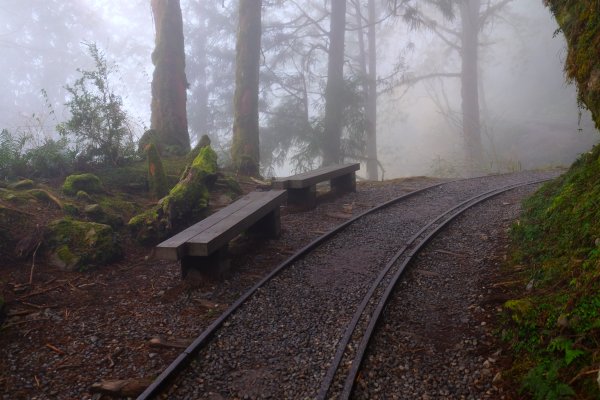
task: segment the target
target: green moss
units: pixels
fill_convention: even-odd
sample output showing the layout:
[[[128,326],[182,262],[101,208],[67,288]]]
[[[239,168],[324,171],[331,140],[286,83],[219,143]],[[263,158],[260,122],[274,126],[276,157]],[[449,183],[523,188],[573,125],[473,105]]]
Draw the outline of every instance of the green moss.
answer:
[[[596,368],[600,360],[600,222],[600,145],[591,152],[583,155],[565,175],[545,185],[532,197],[525,202],[523,217],[511,230],[515,245],[514,262],[527,267],[522,280],[535,282],[535,286],[527,299],[515,300],[506,304],[512,319],[511,335],[515,358],[528,367],[523,374],[526,390],[536,397],[549,388],[564,390],[568,387],[574,390],[579,398],[600,398],[600,391],[592,376],[578,375],[583,370]],[[566,335],[570,341],[557,351],[557,340]]]
[[[73,204],[69,203],[65,204],[64,203],[63,210],[67,216],[76,216],[79,214],[79,210],[77,206]]]
[[[88,174],[71,175],[66,178],[62,189],[65,194],[74,196],[77,192],[81,190],[90,193],[103,193],[104,191],[101,180],[97,176],[93,174],[87,173]]]
[[[218,168],[216,153],[209,147],[204,147],[192,163],[186,168],[179,182],[170,190],[169,194],[161,199],[158,204],[151,209],[131,219],[128,224],[139,241],[144,244],[155,244],[171,235],[176,230],[203,216],[208,206],[209,196],[208,188],[215,181]]]
[[[76,196],[77,200],[88,203],[93,202],[93,200],[89,194],[85,191],[83,190],[79,190],[78,192],[77,190]]]
[[[53,222],[49,224],[45,238],[46,245],[54,261],[62,261],[56,266],[67,269],[72,268],[84,269],[88,267],[106,264],[119,259],[122,255],[120,247],[113,229],[108,225],[91,222],[79,221],[65,218]]]
[[[600,54],[598,50],[600,46],[600,11],[596,0],[549,0],[547,2],[567,40],[568,48],[568,53],[565,65],[566,76],[577,83],[580,103],[586,105],[591,112],[597,125],[600,129]]]

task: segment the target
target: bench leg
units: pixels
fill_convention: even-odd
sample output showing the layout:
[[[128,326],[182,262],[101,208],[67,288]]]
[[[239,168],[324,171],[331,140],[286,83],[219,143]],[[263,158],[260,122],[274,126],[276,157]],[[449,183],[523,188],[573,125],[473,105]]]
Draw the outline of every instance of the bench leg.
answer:
[[[212,280],[222,280],[229,271],[230,265],[228,255],[228,246],[226,245],[208,256],[184,256],[181,260],[181,271],[182,279],[186,279],[190,275],[197,275],[208,278]]]
[[[352,192],[356,191],[356,176],[354,171],[350,173],[336,178],[332,178],[330,181],[330,187],[332,192],[337,193]]]
[[[270,238],[278,238],[281,233],[280,208],[278,207],[256,222],[253,226],[248,229],[248,233],[253,235]]]
[[[287,189],[288,193],[287,201],[288,205],[298,206],[304,208],[314,208],[316,205],[316,184],[306,188],[297,189],[289,188]]]

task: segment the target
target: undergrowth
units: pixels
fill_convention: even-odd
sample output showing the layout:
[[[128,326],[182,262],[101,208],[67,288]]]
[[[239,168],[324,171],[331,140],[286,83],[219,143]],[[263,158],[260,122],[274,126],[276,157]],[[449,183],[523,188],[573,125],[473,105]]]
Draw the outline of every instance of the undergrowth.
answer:
[[[524,297],[505,303],[511,321],[509,329],[505,330],[505,336],[516,354],[514,370],[521,379],[521,393],[530,395],[534,399],[556,399],[567,398],[600,399],[600,374],[600,281],[600,145],[591,152],[583,155],[565,175],[545,185],[532,197],[524,203],[523,218],[512,227],[512,236],[515,244],[514,263],[525,266],[526,279],[531,290],[526,292]]]

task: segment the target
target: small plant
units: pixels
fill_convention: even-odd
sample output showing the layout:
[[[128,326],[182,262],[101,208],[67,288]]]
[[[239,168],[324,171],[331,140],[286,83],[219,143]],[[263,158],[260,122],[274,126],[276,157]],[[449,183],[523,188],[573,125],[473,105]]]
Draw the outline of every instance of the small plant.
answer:
[[[559,370],[562,364],[559,360],[549,365],[541,365],[530,370],[524,380],[522,389],[531,393],[534,400],[558,400],[574,396],[576,394],[570,386],[560,381],[559,376]]]
[[[129,125],[129,118],[123,106],[121,97],[114,93],[110,82],[111,74],[117,70],[115,66],[109,64],[103,52],[99,50],[95,43],[86,43],[87,48],[95,64],[95,70],[88,70],[78,69],[82,76],[73,84],[64,86],[72,98],[65,104],[70,108],[71,118],[67,121],[58,125],[57,129],[62,135],[74,137],[79,148],[78,156],[83,162],[109,165],[119,165],[125,160],[134,156],[135,150],[132,132]]]

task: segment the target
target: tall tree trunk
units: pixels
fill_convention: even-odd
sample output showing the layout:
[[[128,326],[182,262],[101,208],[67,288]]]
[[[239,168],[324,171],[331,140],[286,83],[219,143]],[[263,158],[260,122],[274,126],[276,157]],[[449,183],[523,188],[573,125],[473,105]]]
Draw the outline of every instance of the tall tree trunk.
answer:
[[[185,59],[182,15],[179,0],[150,0],[154,18],[156,33],[155,49],[152,55],[152,59],[155,66],[152,84],[151,127],[155,132],[158,145],[175,147],[176,152],[185,153],[190,151],[190,144],[187,121],[186,100],[187,79],[185,73]]]
[[[367,140],[366,144],[367,156],[367,162],[366,166],[367,172],[367,176],[369,180],[378,180],[377,136],[376,122],[377,108],[377,89],[376,84],[377,64],[376,41],[376,11],[375,0],[368,0],[368,57],[369,63],[367,83],[366,121],[367,133]]]
[[[196,132],[196,138],[198,139],[212,130],[209,124],[209,118],[208,99],[209,95],[207,85],[207,69],[208,65],[207,58],[207,19],[205,7],[203,1],[198,5],[200,8],[200,21],[196,43],[194,44],[196,48],[195,54],[196,60],[196,74],[197,86],[194,95],[194,104],[195,108],[193,114],[195,117],[194,125]]]
[[[239,172],[245,175],[258,175],[260,158],[259,151],[258,91],[259,85],[260,52],[261,40],[261,14],[262,0],[240,0],[239,13],[239,24],[236,48],[236,86],[234,96],[234,116],[232,154],[233,165]]]
[[[331,14],[329,38],[328,69],[328,76],[325,93],[325,106],[323,156],[323,165],[329,165],[341,162],[343,158],[341,152],[341,137],[343,125],[344,97],[344,80],[343,76],[344,54],[345,25],[346,19],[346,0],[331,0]]]
[[[462,68],[461,72],[462,98],[463,131],[465,143],[467,169],[470,173],[474,173],[482,166],[483,158],[483,151],[481,135],[481,130],[478,85],[479,81],[478,76],[478,53],[479,45],[478,41],[480,28],[479,22],[480,0],[466,0],[460,3],[460,12],[462,27]]]

